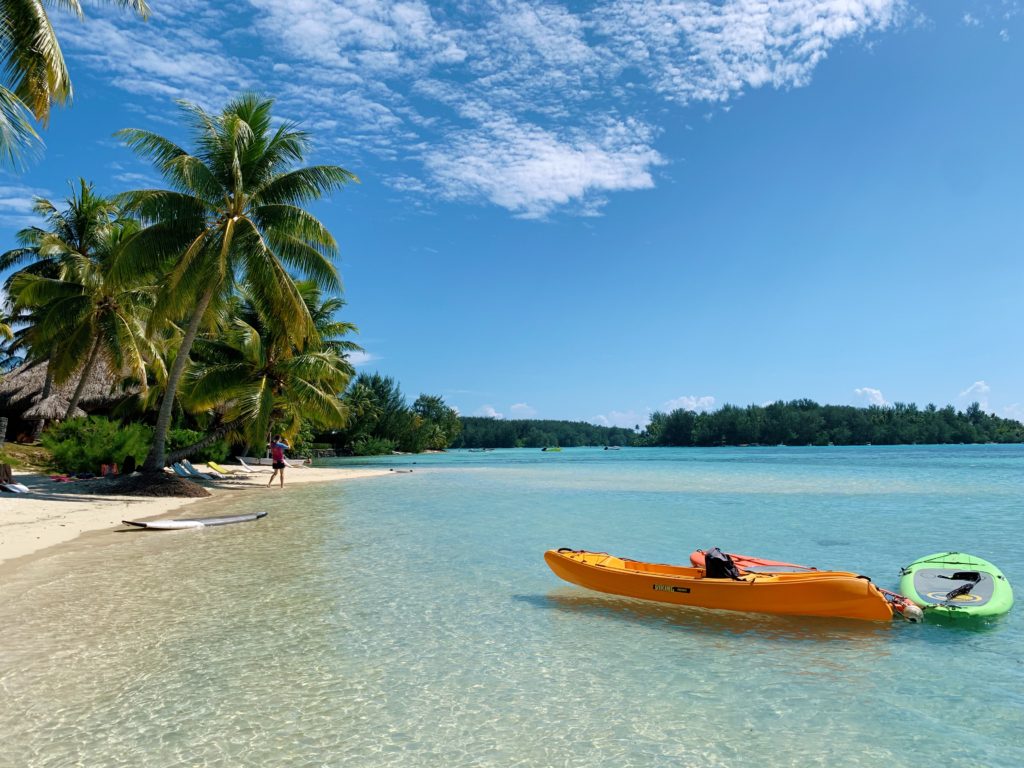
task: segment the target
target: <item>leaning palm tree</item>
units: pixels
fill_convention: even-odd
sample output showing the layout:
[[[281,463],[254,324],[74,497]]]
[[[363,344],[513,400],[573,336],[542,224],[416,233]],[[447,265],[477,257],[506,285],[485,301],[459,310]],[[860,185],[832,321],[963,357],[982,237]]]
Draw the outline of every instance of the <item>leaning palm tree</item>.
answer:
[[[78,380],[68,405],[65,419],[73,416],[100,357],[104,357],[118,374],[128,374],[144,388],[146,380],[146,361],[156,356],[145,332],[145,321],[155,288],[133,280],[115,279],[112,273],[120,245],[139,228],[133,220],[124,220],[106,229],[106,235],[89,256],[74,252],[65,255],[58,279],[22,271],[13,280],[10,287],[18,308],[33,308],[41,315],[34,328],[33,341],[49,351],[49,370],[57,384],[69,380],[77,370]]]
[[[165,138],[147,130],[125,129],[119,134],[132,149],[152,160],[172,189],[141,190],[125,194],[126,205],[149,225],[128,243],[119,267],[144,275],[163,268],[166,272],[150,328],[170,320],[183,320],[184,335],[168,374],[154,432],[154,444],[143,468],[154,472],[164,467],[166,438],[178,385],[186,368],[193,343],[213,302],[229,294],[233,286],[245,282],[254,297],[290,319],[295,335],[312,338],[316,333],[310,314],[287,269],[291,267],[327,289],[339,288],[339,278],[331,260],[338,250],[332,234],[302,206],[357,178],[339,166],[325,165],[296,168],[309,146],[309,136],[288,121],[273,127],[272,100],[245,93],[227,104],[221,113],[214,115],[195,105],[182,104],[191,123],[195,149],[192,153]]]
[[[79,0],[0,0],[0,54],[6,82],[0,85],[0,161],[9,165],[19,162],[26,148],[37,141],[38,137],[32,125],[32,118],[46,125],[52,104],[65,104],[72,97],[72,85],[54,28],[47,12],[48,8],[55,5],[82,18],[83,14]],[[133,10],[145,19],[150,11],[145,0],[111,0],[121,7]]]

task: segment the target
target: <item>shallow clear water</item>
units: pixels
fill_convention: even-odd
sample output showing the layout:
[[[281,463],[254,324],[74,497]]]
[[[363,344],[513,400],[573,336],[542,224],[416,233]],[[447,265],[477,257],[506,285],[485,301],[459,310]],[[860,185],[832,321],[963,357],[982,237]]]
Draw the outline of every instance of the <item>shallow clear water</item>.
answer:
[[[882,586],[896,587],[898,567],[928,553],[955,548],[985,557],[1023,584],[1024,445],[934,447],[566,450],[556,455],[524,450],[388,458],[360,462],[415,469],[409,474],[251,494],[204,511],[209,515],[269,507],[271,516],[258,522],[201,531],[112,533],[42,558],[4,577],[0,593],[0,766],[27,766],[819,766],[1024,766],[1024,644],[1021,609],[991,623],[967,627],[783,618],[666,607],[591,593],[559,582],[542,563],[544,549],[562,546],[602,550],[660,562],[685,562],[691,549],[708,546],[866,573]]]

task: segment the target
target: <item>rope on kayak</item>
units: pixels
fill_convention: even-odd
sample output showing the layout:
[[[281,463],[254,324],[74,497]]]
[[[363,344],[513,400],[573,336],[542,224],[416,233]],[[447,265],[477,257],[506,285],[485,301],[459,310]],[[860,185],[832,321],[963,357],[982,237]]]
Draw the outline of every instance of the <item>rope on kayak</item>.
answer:
[[[891,605],[895,613],[906,620],[912,623],[917,623],[923,619],[923,611],[910,599],[896,592],[875,585]]]
[[[912,567],[924,564],[955,565],[972,566],[977,567],[977,562],[950,560],[944,559],[952,555],[959,555],[964,554],[959,552],[948,552],[939,554],[926,560],[918,560],[911,564],[900,569],[901,576],[909,574]]]

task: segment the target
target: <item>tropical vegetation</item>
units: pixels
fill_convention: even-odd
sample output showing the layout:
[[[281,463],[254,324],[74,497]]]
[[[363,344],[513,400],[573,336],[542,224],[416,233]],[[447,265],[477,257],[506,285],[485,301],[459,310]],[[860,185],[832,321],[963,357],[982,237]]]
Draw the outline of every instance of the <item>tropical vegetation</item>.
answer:
[[[77,419],[86,385],[102,371],[110,386],[105,414],[125,421],[118,429],[135,436],[131,451],[138,452],[140,435],[145,435],[145,469],[154,471],[175,460],[228,443],[261,451],[271,432],[298,437],[347,427],[349,410],[342,398],[355,374],[349,356],[361,348],[350,339],[357,326],[338,317],[345,304],[333,259],[338,249],[331,232],[305,207],[357,178],[337,165],[301,165],[311,138],[294,124],[274,119],[271,100],[244,93],[215,114],[193,105],[183,105],[194,145],[188,149],[148,130],[128,129],[119,133],[128,146],[155,163],[167,186],[103,196],[86,180],[77,181],[64,201],[37,200],[35,209],[42,223],[18,232],[18,245],[0,256],[0,271],[11,271],[4,284],[12,315],[0,325],[1,358],[46,369],[38,425],[49,419],[63,422],[48,440],[57,456],[75,465],[65,444],[103,442],[95,434],[112,435],[110,423]],[[195,439],[183,446],[180,435],[191,434]],[[436,444],[436,435],[420,442]]]
[[[452,446],[458,448],[503,448],[524,447],[529,448],[595,446],[633,446],[637,440],[637,431],[629,428],[599,426],[583,421],[512,419],[507,420],[484,417],[461,417],[462,427],[461,433]]]
[[[669,413],[655,412],[638,442],[645,445],[684,446],[706,446],[755,444],[778,445],[863,445],[1024,442],[1024,424],[985,413],[977,402],[959,412],[951,405],[940,408],[931,403],[922,409],[913,404],[897,403],[890,406],[857,407],[819,404],[811,400],[802,399],[788,402],[779,401],[765,406],[752,405],[742,408],[728,404],[715,412],[697,413],[679,408]]]
[[[342,400],[349,418],[347,425],[323,437],[340,454],[363,455],[445,449],[457,440],[462,425],[456,411],[445,404],[442,397],[422,394],[409,406],[399,386],[392,378],[376,373],[362,373],[355,379]]]
[[[16,165],[39,140],[32,121],[47,125],[52,105],[61,105],[69,102],[74,91],[48,9],[57,6],[81,19],[84,13],[78,0],[1,0],[0,5],[0,55],[2,59],[4,78],[0,85],[0,164]],[[145,0],[113,0],[119,6],[133,11],[144,18],[148,16],[149,10]]]

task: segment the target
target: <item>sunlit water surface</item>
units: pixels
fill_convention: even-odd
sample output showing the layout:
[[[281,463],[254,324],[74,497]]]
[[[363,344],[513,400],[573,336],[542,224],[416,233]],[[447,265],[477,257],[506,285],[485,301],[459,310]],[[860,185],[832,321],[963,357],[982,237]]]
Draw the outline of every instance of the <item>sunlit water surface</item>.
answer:
[[[520,450],[367,460],[361,463],[415,469],[381,478],[255,492],[202,512],[213,514],[269,509],[261,522],[200,531],[112,533],[51,554],[3,576],[0,609],[0,766],[54,766],[618,766],[1024,766],[1024,670],[1021,608],[998,621],[969,627],[784,618],[665,607],[592,593],[561,583],[545,567],[541,553],[551,547],[589,548],[663,562],[685,562],[691,549],[708,546],[866,573],[882,586],[895,587],[899,567],[924,554],[955,548],[988,558],[1024,585],[1021,508],[1024,485],[1024,446],[949,447],[566,450],[557,454]]]

